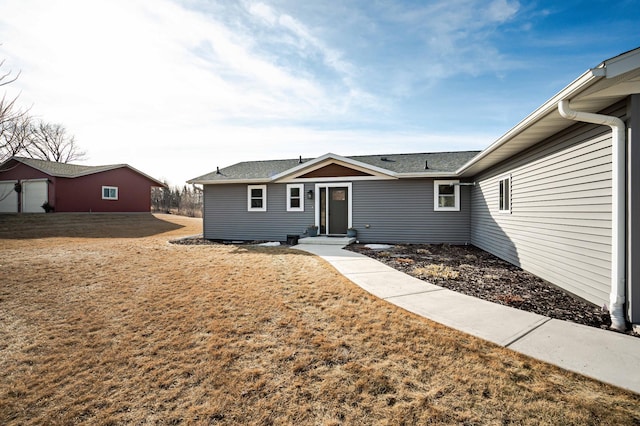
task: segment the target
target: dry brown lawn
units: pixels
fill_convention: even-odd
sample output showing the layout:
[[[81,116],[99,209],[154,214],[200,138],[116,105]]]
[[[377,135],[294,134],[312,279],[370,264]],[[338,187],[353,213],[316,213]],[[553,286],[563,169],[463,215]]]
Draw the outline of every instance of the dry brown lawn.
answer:
[[[0,423],[6,425],[65,424],[399,424],[640,424],[640,397],[540,362],[439,325],[372,297],[337,273],[321,259],[291,249],[217,245],[209,246],[171,245],[166,240],[200,232],[201,220],[161,215],[54,215],[0,216]]]

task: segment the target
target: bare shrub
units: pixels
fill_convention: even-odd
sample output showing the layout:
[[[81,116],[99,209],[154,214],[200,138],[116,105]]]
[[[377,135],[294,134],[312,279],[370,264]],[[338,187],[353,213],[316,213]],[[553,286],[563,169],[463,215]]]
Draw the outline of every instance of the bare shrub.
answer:
[[[422,276],[433,278],[447,279],[451,279],[456,280],[459,276],[459,272],[450,267],[443,264],[432,264],[425,267],[419,267],[414,269],[414,273],[417,275]]]

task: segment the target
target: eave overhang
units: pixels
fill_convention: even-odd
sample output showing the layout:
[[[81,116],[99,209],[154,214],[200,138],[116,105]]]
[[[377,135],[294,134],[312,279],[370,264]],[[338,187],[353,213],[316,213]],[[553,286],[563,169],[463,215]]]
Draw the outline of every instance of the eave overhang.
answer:
[[[250,179],[235,179],[213,180],[207,179],[203,180],[195,178],[197,179],[189,180],[186,182],[189,184],[216,185],[227,184],[266,184],[271,182],[271,180],[262,178]]]
[[[592,112],[597,112],[625,98],[631,94],[640,93],[640,49],[635,49],[604,62],[597,67],[587,71],[537,109],[475,157],[460,168],[455,173],[461,177],[471,177],[493,166],[575,124],[575,123],[560,116],[557,107],[558,102],[562,100],[571,100],[571,107],[581,111]]]

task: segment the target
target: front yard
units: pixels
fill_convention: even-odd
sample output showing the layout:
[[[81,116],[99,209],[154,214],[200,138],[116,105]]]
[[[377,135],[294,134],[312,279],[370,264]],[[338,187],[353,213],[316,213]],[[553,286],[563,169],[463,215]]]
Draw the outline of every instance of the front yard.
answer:
[[[319,258],[292,249],[221,245],[172,245],[166,240],[201,232],[201,220],[163,215],[62,215],[0,216],[0,423],[5,424],[318,424],[507,424],[640,424],[640,396],[556,368],[426,320],[375,298],[345,279]]]

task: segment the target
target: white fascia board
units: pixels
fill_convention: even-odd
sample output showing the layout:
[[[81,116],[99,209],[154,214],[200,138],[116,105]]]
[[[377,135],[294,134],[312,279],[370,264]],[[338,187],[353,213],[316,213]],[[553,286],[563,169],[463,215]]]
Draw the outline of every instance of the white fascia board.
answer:
[[[275,181],[295,173],[301,170],[303,170],[323,161],[329,158],[334,158],[339,156],[331,153],[326,154],[321,156],[307,162],[299,164],[299,165],[278,174],[274,175],[271,179]]]
[[[596,75],[590,70],[584,73],[570,84],[520,122],[514,127],[469,161],[457,170],[455,174],[460,175],[477,162],[489,155],[506,144],[525,130],[535,123],[543,119],[544,117],[557,110],[557,104],[560,100],[572,98],[599,80],[604,77]]]
[[[191,184],[214,185],[223,184],[266,184],[271,182],[267,179],[261,178],[257,178],[255,179],[238,179],[216,180],[201,180],[197,179],[191,180],[186,181],[186,183]]]
[[[158,187],[166,187],[166,185],[158,180],[146,174],[127,164],[115,164],[117,165],[98,166],[94,169],[72,175],[58,176],[61,177],[74,178],[81,177],[104,172],[114,170],[121,168],[126,168],[156,183]]]
[[[418,173],[399,173],[395,176],[400,179],[415,178],[435,178],[439,179],[444,178],[449,178],[451,179],[458,178],[458,172],[450,172],[446,173],[442,172],[420,172]]]
[[[339,176],[335,177],[329,177],[307,178],[290,178],[282,179],[275,183],[294,183],[317,182],[333,182],[356,181],[370,181],[374,180],[378,181],[383,180],[397,180],[397,177],[383,176]]]
[[[352,167],[357,170],[369,173],[372,172],[378,175],[386,176],[392,178],[396,178],[396,173],[389,170],[351,159],[331,153],[328,153],[324,155],[285,171],[272,177],[272,181],[278,181],[287,178],[295,178],[296,175],[302,174],[303,170],[306,173],[322,167],[324,163],[328,163],[331,159],[343,165]]]
[[[597,72],[602,72],[598,70],[604,69],[605,78],[613,78],[638,68],[640,68],[640,49],[636,49],[631,51],[627,52],[605,61],[598,67],[596,67]]]
[[[550,99],[514,127],[471,160],[456,171],[460,175],[480,160],[486,157],[506,144],[536,122],[542,120],[546,116],[556,111],[558,103],[563,100],[578,99],[580,94],[595,84],[603,78],[610,79],[617,77],[640,67],[640,49],[635,49],[604,61],[598,66],[587,71]]]

